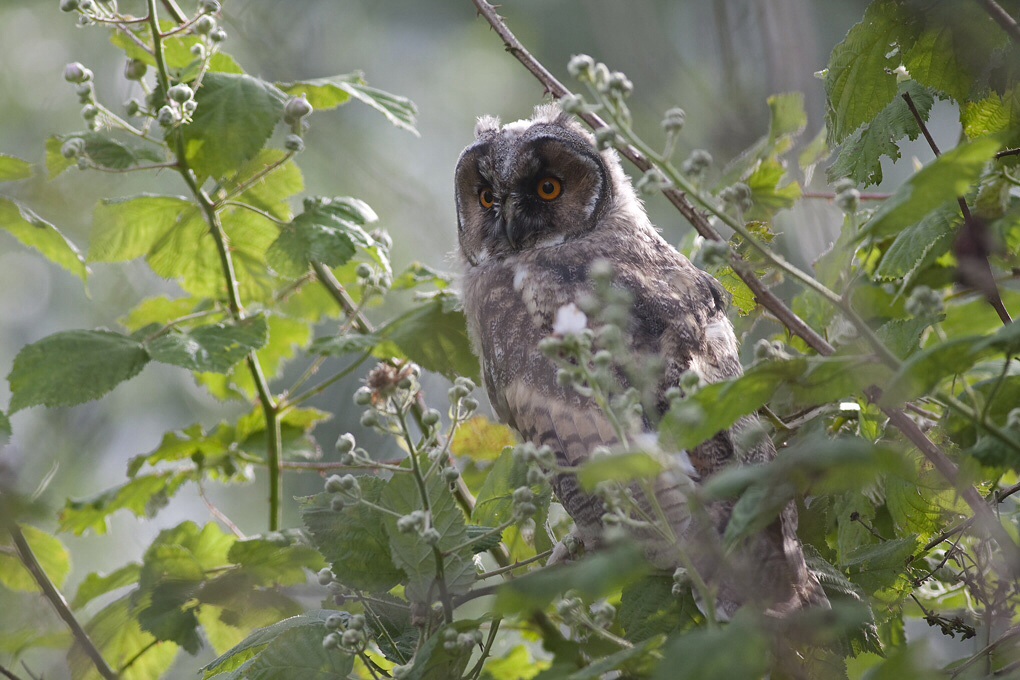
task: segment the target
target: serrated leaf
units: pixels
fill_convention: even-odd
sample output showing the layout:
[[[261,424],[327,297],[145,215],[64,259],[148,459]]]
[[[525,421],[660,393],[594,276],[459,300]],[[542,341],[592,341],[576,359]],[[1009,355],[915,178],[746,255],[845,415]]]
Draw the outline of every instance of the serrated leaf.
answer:
[[[104,575],[94,572],[87,575],[78,587],[76,594],[71,604],[72,609],[79,609],[97,597],[104,595],[120,588],[136,584],[141,572],[141,564],[131,563]]]
[[[14,156],[6,154],[0,153],[0,182],[16,181],[28,178],[32,176],[32,167],[30,163]]]
[[[231,563],[241,566],[244,574],[256,577],[261,585],[274,585],[291,586],[305,583],[309,571],[316,572],[325,566],[322,555],[304,540],[299,531],[291,530],[240,540],[231,545],[227,557]]]
[[[57,333],[25,347],[17,355],[8,378],[12,393],[11,413],[34,405],[57,406],[75,405],[99,398],[113,389],[116,385],[137,375],[149,361],[148,353],[140,343],[128,337],[107,331],[81,331]]]
[[[883,255],[874,275],[877,280],[909,279],[949,250],[953,238],[964,220],[955,201],[926,215],[919,222],[903,229]]]
[[[122,170],[147,163],[161,163],[166,161],[165,155],[152,147],[129,144],[110,137],[108,133],[92,132],[80,132],[66,135],[55,136],[48,139],[46,145],[46,162],[49,178],[53,179],[77,163],[76,158],[67,158],[63,156],[62,149],[65,142],[75,139],[81,140],[83,157],[101,168],[113,170]]]
[[[17,524],[24,538],[46,575],[58,589],[63,587],[71,568],[70,555],[59,539],[31,525]],[[0,536],[0,546],[4,546],[5,550],[0,550],[0,584],[11,590],[23,592],[39,592],[39,587],[34,577],[24,566],[14,550],[11,535],[6,530]]]
[[[989,93],[984,99],[963,102],[961,106],[960,117],[964,133],[969,139],[1005,131],[1016,127],[1020,112],[1020,87],[1009,88],[1003,95],[993,91]]]
[[[187,297],[172,299],[166,296],[158,296],[145,299],[140,302],[127,314],[119,319],[119,323],[132,333],[149,326],[164,326],[194,312],[203,311],[211,307],[208,301]]]
[[[452,595],[467,592],[475,578],[471,547],[464,545],[467,539],[464,517],[441,474],[433,474],[425,482],[430,508],[430,526],[439,532],[441,538],[434,548],[441,552],[454,551],[446,555],[444,569],[447,591]],[[396,517],[385,515],[384,526],[389,537],[390,555],[394,564],[406,573],[408,581],[405,587],[407,596],[412,601],[426,603],[436,596],[434,584],[437,572],[434,550],[416,532],[404,533],[397,528]],[[385,486],[380,495],[380,504],[401,515],[424,509],[418,487],[412,474],[396,474]]]
[[[278,420],[280,425],[282,444],[282,452],[285,459],[301,458],[306,459],[319,459],[323,453],[311,432],[318,424],[333,418],[331,413],[312,408],[301,408],[291,407],[279,415]],[[266,459],[268,455],[265,431],[266,423],[264,410],[259,406],[237,422],[236,441],[245,452]]]
[[[348,680],[354,665],[354,657],[336,649],[325,649],[323,645],[324,626],[302,626],[285,631],[276,638],[245,667],[244,677],[250,680],[291,680],[295,678],[306,678],[310,680]]]
[[[7,415],[0,411],[0,437],[8,437],[12,434],[12,430],[10,421]]]
[[[405,355],[426,369],[440,373],[452,380],[459,376],[465,376],[480,382],[480,368],[472,349],[463,312],[453,309],[442,299],[436,298],[421,304],[392,321],[378,332],[381,337],[396,344]]]
[[[743,217],[748,220],[770,221],[775,214],[781,210],[792,207],[800,197],[802,193],[800,186],[796,181],[790,181],[780,186],[786,174],[785,166],[778,160],[772,158],[762,161],[745,181],[747,185],[751,190],[753,206]]]
[[[769,662],[769,642],[764,636],[760,627],[740,612],[730,624],[722,628],[700,629],[671,640],[663,649],[663,657],[652,680],[729,680],[733,678],[755,678],[765,676]]]
[[[195,45],[204,42],[202,37],[190,32],[173,34],[162,41],[164,60],[169,71],[179,79],[188,82],[194,77],[184,77],[194,70],[197,60],[191,50]],[[110,42],[125,52],[128,57],[141,60],[150,67],[155,67],[156,63],[152,49],[151,31],[148,23],[132,26],[132,34],[150,49],[145,49],[133,39],[127,35],[125,29],[114,30],[111,34]],[[235,59],[221,50],[217,50],[209,59],[209,71],[243,74],[243,69],[238,65]],[[160,29],[163,34],[170,33],[179,27],[170,20],[160,21]]]
[[[359,247],[365,248],[373,244],[373,239],[356,224],[330,213],[313,209],[300,214],[284,227],[269,249],[267,255],[269,264],[284,277],[296,278],[306,273],[313,261],[321,262],[331,268],[346,264],[357,252]]]
[[[493,421],[485,416],[479,415],[471,418],[459,426],[454,440],[451,445],[451,452],[457,456],[464,456],[474,461],[494,461],[499,457],[506,447],[512,447],[517,443],[516,435],[505,425]]]
[[[567,590],[574,590],[587,600],[601,597],[635,582],[647,573],[648,567],[640,548],[632,545],[614,547],[614,548],[588,556],[581,560],[564,565],[535,571],[505,583],[499,588],[495,604],[496,610],[505,613],[521,613],[544,609],[555,598]]]
[[[302,629],[317,631],[320,636],[320,645],[325,630],[324,626],[326,619],[337,611],[320,609],[310,611],[298,616],[294,616],[256,631],[247,637],[238,645],[202,668],[204,672],[203,678],[217,678],[221,680],[240,680],[247,677],[240,672],[249,668],[253,659],[287,632]]]
[[[312,328],[308,320],[290,318],[278,315],[268,317],[269,335],[268,343],[256,352],[266,377],[271,380],[277,376],[287,361],[294,357],[298,349],[307,345],[311,341]],[[220,399],[233,399],[254,396],[257,390],[250,372],[238,367],[227,375],[205,373],[199,374],[198,381],[208,387],[214,396]]]
[[[481,488],[478,493],[471,519],[474,523],[489,527],[497,527],[513,517],[513,492],[516,488],[527,485],[526,479],[527,465],[521,460],[514,457],[511,450],[504,450],[490,469]]]
[[[124,509],[128,510],[138,517],[152,516],[160,509],[166,505],[170,497],[179,489],[181,485],[195,476],[191,471],[183,472],[165,472],[137,477],[121,485],[103,492],[89,499],[80,501],[68,500],[60,514],[60,530],[80,535],[88,530],[92,530],[97,534],[102,535],[108,532],[108,517],[116,511]]]
[[[911,41],[916,30],[905,7],[894,0],[877,0],[869,5],[861,22],[852,27],[842,42],[835,47],[831,55],[825,80],[827,99],[826,126],[831,147],[839,144],[864,123],[870,122],[893,98],[896,92],[896,76],[891,71],[898,66],[900,57],[895,46]]]
[[[195,328],[188,331],[171,330],[146,343],[146,347],[152,359],[164,363],[185,368],[192,371],[225,373],[249,354],[265,345],[269,328],[264,316],[258,315],[237,322],[223,323]]]
[[[730,304],[737,309],[740,316],[746,316],[755,310],[758,304],[754,294],[747,285],[734,271],[731,267],[727,266],[717,273],[716,278],[723,286],[730,295]]]
[[[27,208],[9,199],[0,197],[0,229],[8,233],[25,246],[36,250],[49,260],[84,281],[88,273],[84,260],[76,246],[66,239],[56,227],[44,220]]]
[[[415,654],[413,666],[404,676],[404,680],[433,680],[462,677],[471,656],[467,651],[460,647],[449,650],[445,649],[443,629],[430,636]],[[458,632],[464,632],[478,626],[479,622],[465,619],[461,619],[448,625],[446,629]]]
[[[415,125],[417,110],[410,100],[365,85],[361,72],[347,74],[318,79],[279,84],[280,89],[293,96],[305,95],[314,108],[324,110],[335,108],[354,98],[379,111],[394,125],[418,135]]]
[[[282,115],[286,96],[272,84],[244,74],[207,73],[194,97],[197,107],[190,123],[182,128],[187,159],[192,168],[201,176],[221,177],[236,170],[245,162],[253,158],[262,149]]]
[[[889,540],[873,545],[863,546],[851,552],[841,566],[847,569],[851,581],[870,594],[893,585],[907,569],[907,560],[913,556],[917,546],[917,536]]]
[[[637,641],[648,639],[660,635],[669,635],[685,629],[701,620],[701,614],[689,590],[679,597],[673,593],[674,581],[670,575],[650,575],[623,589],[618,616],[619,625],[623,628],[628,640]]]
[[[99,649],[107,663],[114,668],[126,668],[117,677],[122,680],[148,680],[161,677],[168,671],[178,653],[178,648],[173,642],[158,643],[152,635],[142,630],[130,606],[130,598],[126,596],[117,600],[99,612],[85,626],[86,632]],[[100,676],[93,663],[80,645],[73,645],[68,654],[72,680],[100,680]]]
[[[894,319],[884,324],[875,331],[877,337],[892,353],[901,359],[905,359],[920,349],[920,339],[926,329],[936,320],[929,317],[914,317],[910,319]]]
[[[784,379],[799,376],[807,367],[806,361],[802,359],[794,359],[786,361],[763,362],[752,367],[742,376],[733,380],[707,385],[673,407],[663,419],[660,434],[675,450],[690,450],[710,438],[718,432],[728,428],[742,416],[753,412],[766,403]]]
[[[1000,353],[1009,355],[1020,352],[1020,324],[1010,324],[987,336],[974,336],[952,339],[927,348],[908,359],[894,376],[880,401],[880,405],[895,405],[922,395],[934,388],[945,378],[965,371],[984,357]]]
[[[97,204],[93,214],[93,230],[88,257],[89,262],[114,262],[131,260],[148,254],[165,235],[179,225],[197,217],[197,207],[182,197],[143,194],[139,196],[102,200]]]
[[[330,564],[337,579],[349,587],[376,593],[387,592],[405,578],[403,571],[394,564],[390,556],[390,543],[381,513],[362,505],[352,505],[336,512],[329,507],[334,494],[322,493],[302,500],[302,519],[318,549]],[[377,504],[384,485],[383,480],[362,475],[359,479],[363,498]]]
[[[1001,147],[1002,140],[994,135],[966,142],[944,153],[917,173],[884,202],[862,229],[860,233],[877,239],[887,237],[920,220],[934,208],[956,201],[956,197],[965,195],[973,183],[979,179],[987,164]]]
[[[653,479],[664,470],[664,465],[658,458],[648,453],[636,451],[595,457],[582,464],[576,474],[583,490],[590,492],[601,482],[610,481],[625,483],[641,479]]]
[[[234,200],[260,209],[281,220],[289,220],[293,217],[289,199],[304,190],[304,180],[300,169],[292,159],[282,163],[287,153],[278,149],[263,149],[259,154],[242,166],[235,175],[223,183],[223,191],[227,194],[231,194],[240,187],[247,185],[243,193]],[[260,174],[261,178],[253,183],[249,182]],[[262,175],[272,166],[277,166],[266,174]]]
[[[860,127],[843,145],[833,165],[828,168],[827,175],[830,182],[846,177],[861,185],[879,184],[883,179],[881,159],[884,155],[894,161],[900,158],[899,141],[905,137],[913,141],[922,133],[902,94],[909,94],[923,119],[927,120],[929,112],[934,102],[931,92],[914,81],[909,81],[900,85],[897,96],[871,121]]]

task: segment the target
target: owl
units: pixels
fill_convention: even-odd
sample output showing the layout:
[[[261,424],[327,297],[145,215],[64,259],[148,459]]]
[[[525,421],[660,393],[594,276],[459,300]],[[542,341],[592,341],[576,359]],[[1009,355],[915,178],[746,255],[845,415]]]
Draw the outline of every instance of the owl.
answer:
[[[589,459],[598,447],[619,447],[617,432],[593,398],[557,380],[557,366],[539,347],[543,339],[588,324],[581,301],[594,295],[591,268],[595,262],[610,263],[614,286],[626,291],[632,304],[623,334],[633,356],[653,358],[661,368],[644,420],[648,431],[669,406],[668,390],[689,370],[708,383],[741,375],[736,337],[726,314],[727,296],[719,283],[670,246],[651,224],[614,150],[598,151],[592,135],[554,105],[538,106],[532,118],[504,125],[492,117],[479,118],[475,141],[462,152],[454,172],[459,251],[463,263],[462,296],[471,338],[482,364],[485,387],[495,413],[527,442],[552,448],[561,466],[576,466]],[[686,503],[690,480],[703,480],[730,464],[766,462],[776,455],[768,438],[739,455],[733,441],[740,429],[754,426],[754,418],[746,418],[691,451],[676,454],[681,475],[667,470],[652,484],[658,506],[700,573],[710,576],[718,594],[717,608],[725,615],[752,601],[773,612],[785,613],[810,604],[828,604],[817,579],[809,572],[796,534],[797,514],[792,503],[772,525],[740,546],[737,557],[723,557],[719,539],[729,520],[733,502],[717,502],[696,518]],[[603,539],[604,499],[582,490],[575,476],[564,472],[552,478],[556,496],[575,523],[574,535],[590,551],[598,548]],[[646,534],[639,536],[652,563],[665,569],[679,565],[677,550]],[[627,374],[618,372],[622,388],[629,387]]]

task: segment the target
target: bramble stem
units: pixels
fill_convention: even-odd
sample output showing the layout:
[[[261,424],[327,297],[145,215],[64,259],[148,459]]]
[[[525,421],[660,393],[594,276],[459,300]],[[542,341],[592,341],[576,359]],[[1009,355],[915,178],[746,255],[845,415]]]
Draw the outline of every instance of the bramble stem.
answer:
[[[241,300],[235,270],[227,236],[214,204],[198,183],[187,159],[182,134],[170,133],[174,138],[178,172],[184,180],[204,214],[217,248],[223,274],[225,278],[228,302],[233,318],[241,322],[246,316]],[[266,420],[267,462],[269,477],[269,531],[275,531],[280,528],[282,516],[281,493],[282,480],[280,464],[282,449],[280,414],[256,352],[252,351],[246,358],[246,364],[255,384]],[[149,12],[148,18],[153,36],[153,52],[157,67],[157,81],[164,95],[169,88],[169,75],[163,51],[162,37],[160,33],[156,0],[147,0]]]

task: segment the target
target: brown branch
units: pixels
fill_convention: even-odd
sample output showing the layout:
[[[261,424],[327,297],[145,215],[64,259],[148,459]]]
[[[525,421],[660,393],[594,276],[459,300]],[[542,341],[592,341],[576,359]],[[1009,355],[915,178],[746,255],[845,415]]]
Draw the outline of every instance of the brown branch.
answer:
[[[892,424],[904,434],[945,478],[950,481],[973,511],[982,528],[996,539],[1014,573],[1020,573],[1020,552],[996,519],[989,506],[974,487],[960,483],[957,467],[939,447],[935,445],[903,410],[886,407],[882,409]],[[798,316],[755,276],[751,267],[737,258],[733,269],[754,294],[757,301],[777,318],[791,333],[800,337],[819,354],[826,356],[834,353],[834,347]],[[571,94],[517,39],[497,12],[495,7],[485,0],[472,0],[479,13],[503,41],[505,47],[545,88],[555,99]],[[683,192],[673,189],[665,189],[663,194],[705,239],[723,241],[701,211],[694,206]],[[653,165],[631,144],[619,149],[620,153],[643,172],[649,170]],[[608,127],[604,120],[591,112],[582,112],[578,116],[593,129]],[[865,391],[868,398],[874,403],[882,394],[876,386]]]
[[[46,574],[17,524],[11,521],[7,527],[18,553],[21,562],[33,577],[43,594],[69,628],[77,642],[92,661],[100,675],[107,680],[116,680],[117,674],[107,663],[87,633],[78,621],[64,597]]]
[[[1020,155],[1020,148],[1012,148],[1003,150],[995,154],[994,158],[999,159],[1010,156]]]
[[[997,23],[1002,27],[1014,42],[1020,43],[1020,26],[1014,18],[1010,15],[994,0],[978,0],[978,2],[992,18]]]
[[[953,248],[958,260],[957,275],[962,282],[983,293],[1005,326],[1010,324],[1012,320],[997,288],[988,258],[988,250],[989,236],[983,223],[973,217],[964,197],[958,196],[957,201],[964,219],[964,228],[958,236]],[[916,121],[937,159],[941,153],[909,93],[904,92],[902,96]]]

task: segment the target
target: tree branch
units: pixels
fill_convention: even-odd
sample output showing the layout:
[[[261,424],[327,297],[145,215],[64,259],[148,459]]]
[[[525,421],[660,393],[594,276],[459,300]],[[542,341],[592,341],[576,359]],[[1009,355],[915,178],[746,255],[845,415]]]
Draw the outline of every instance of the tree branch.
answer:
[[[982,529],[993,536],[1002,549],[1013,572],[1020,573],[1020,553],[975,488],[961,483],[956,466],[901,409],[883,408],[891,423],[905,435],[946,479],[950,481],[974,512]],[[734,270],[754,294],[758,302],[775,316],[791,333],[800,337],[819,354],[827,356],[835,352],[833,346],[798,316],[757,278],[749,266],[738,258],[734,258]],[[494,7],[485,0],[472,0],[479,13],[503,41],[507,51],[517,59],[545,88],[556,99],[571,93],[542,64],[529,53],[509,29]],[[723,240],[701,211],[694,206],[683,192],[670,188],[663,191],[664,195],[704,238],[719,241]],[[653,164],[629,143],[618,151],[642,171],[650,170]],[[603,119],[591,112],[583,112],[578,116],[594,129],[608,127]],[[874,402],[881,394],[877,387],[866,391],[868,398]]]
[[[997,23],[1005,30],[1013,42],[1020,43],[1020,26],[1014,18],[1010,15],[994,0],[978,0],[978,2],[992,18]]]
[[[19,559],[33,577],[43,594],[69,628],[77,642],[92,661],[100,675],[107,680],[116,680],[117,674],[107,663],[98,649],[72,612],[66,600],[47,575],[38,561],[19,527],[11,520],[7,527],[18,553]]]

